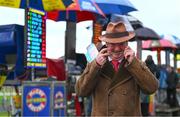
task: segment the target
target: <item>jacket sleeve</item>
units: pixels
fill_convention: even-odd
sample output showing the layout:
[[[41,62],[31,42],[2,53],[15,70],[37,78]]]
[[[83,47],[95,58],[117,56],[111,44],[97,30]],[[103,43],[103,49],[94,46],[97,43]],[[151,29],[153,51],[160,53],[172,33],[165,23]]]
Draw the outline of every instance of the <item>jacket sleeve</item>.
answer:
[[[76,94],[79,96],[89,96],[96,86],[96,85],[98,81],[98,77],[97,77],[99,73],[100,69],[100,66],[98,66],[95,60],[90,63],[88,63],[84,71],[76,83],[75,90],[76,88]]]
[[[178,75],[175,71],[174,74],[175,72],[175,81],[176,87],[179,81]]]
[[[159,83],[157,79],[152,73],[149,69],[144,62],[142,62],[136,58],[134,58],[134,59],[131,64],[130,63],[127,67],[127,70],[131,73],[134,78],[136,82],[139,86],[141,89],[143,93],[150,94],[154,93],[158,88]]]

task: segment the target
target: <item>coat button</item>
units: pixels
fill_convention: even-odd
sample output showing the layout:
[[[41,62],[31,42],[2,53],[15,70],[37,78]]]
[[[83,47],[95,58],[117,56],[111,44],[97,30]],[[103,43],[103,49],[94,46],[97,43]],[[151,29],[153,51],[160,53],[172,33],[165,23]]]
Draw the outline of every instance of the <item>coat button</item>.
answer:
[[[126,90],[122,90],[122,95],[126,95],[127,93],[127,91]]]
[[[108,96],[112,96],[113,94],[111,91],[108,95]]]
[[[113,114],[112,110],[110,113],[109,111],[109,116],[112,116]]]

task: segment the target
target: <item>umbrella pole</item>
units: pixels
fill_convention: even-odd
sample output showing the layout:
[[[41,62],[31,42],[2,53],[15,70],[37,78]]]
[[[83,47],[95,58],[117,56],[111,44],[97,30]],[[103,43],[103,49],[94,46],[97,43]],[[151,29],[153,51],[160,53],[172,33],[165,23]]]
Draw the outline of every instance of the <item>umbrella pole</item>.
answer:
[[[157,51],[157,55],[158,65],[161,65],[161,50],[159,48]]]
[[[177,54],[174,50],[173,52],[174,58],[174,69],[177,69],[177,65],[176,54]]]
[[[137,58],[141,60],[142,58],[142,41],[138,39],[137,42]]]
[[[170,65],[170,51],[168,50],[166,51],[165,52],[166,64],[166,65]]]
[[[76,45],[76,24],[75,22],[71,22],[67,21],[66,27],[65,40],[65,61],[66,63],[68,59],[75,60],[76,60],[76,55],[75,51]]]

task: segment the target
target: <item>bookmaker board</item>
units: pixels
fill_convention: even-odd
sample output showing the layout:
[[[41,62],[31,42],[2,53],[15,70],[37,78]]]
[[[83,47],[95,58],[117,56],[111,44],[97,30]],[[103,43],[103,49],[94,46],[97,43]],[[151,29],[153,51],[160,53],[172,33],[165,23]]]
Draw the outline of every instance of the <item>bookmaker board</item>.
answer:
[[[29,68],[45,68],[46,66],[46,12],[38,10],[31,8],[27,8],[26,11],[25,30],[25,65]]]

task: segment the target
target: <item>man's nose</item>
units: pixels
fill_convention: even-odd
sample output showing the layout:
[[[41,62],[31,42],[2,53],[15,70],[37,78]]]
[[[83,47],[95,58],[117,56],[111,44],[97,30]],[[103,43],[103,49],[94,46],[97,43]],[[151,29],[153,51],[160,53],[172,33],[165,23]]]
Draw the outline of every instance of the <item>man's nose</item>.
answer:
[[[114,45],[114,50],[119,50],[124,49],[120,46],[116,45],[115,47]]]

